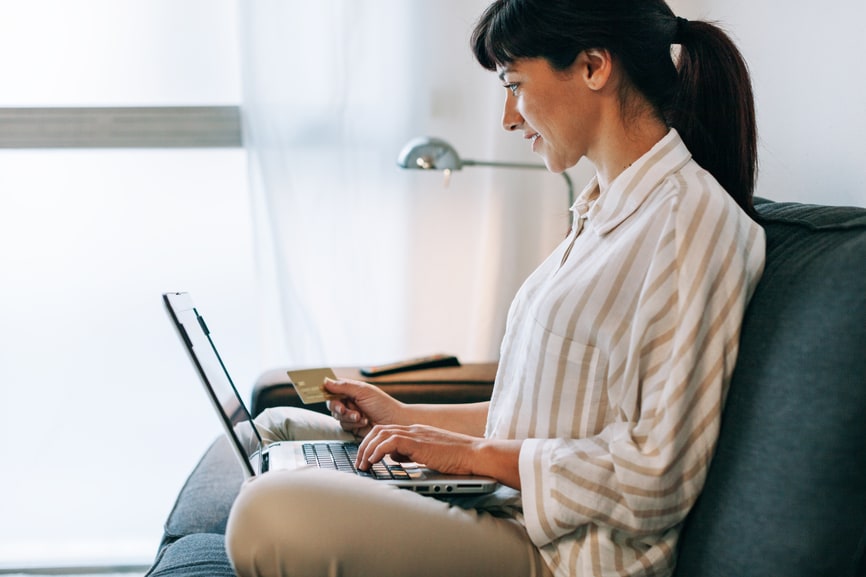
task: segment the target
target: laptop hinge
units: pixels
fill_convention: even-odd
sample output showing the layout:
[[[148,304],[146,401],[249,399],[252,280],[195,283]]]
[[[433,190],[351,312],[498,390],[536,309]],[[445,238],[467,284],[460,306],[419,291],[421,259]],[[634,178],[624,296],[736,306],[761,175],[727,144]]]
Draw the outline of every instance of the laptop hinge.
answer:
[[[263,449],[260,453],[260,474],[266,473],[269,469],[269,452],[267,449]]]

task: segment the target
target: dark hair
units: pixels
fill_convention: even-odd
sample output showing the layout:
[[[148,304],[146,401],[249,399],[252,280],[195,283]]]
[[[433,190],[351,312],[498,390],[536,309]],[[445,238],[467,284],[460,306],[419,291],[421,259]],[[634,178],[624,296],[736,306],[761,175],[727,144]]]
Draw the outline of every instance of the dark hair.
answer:
[[[697,162],[710,172],[748,214],[755,216],[752,200],[757,172],[757,135],[753,94],[747,65],[731,39],[715,24],[678,19],[663,0],[496,0],[483,13],[472,34],[471,45],[476,58],[483,67],[492,70],[522,58],[544,58],[557,70],[566,70],[582,51],[592,48],[608,50],[621,66],[627,79],[623,99],[624,105],[629,90],[637,90],[665,123],[678,131]],[[673,44],[680,46],[678,58],[674,56]]]

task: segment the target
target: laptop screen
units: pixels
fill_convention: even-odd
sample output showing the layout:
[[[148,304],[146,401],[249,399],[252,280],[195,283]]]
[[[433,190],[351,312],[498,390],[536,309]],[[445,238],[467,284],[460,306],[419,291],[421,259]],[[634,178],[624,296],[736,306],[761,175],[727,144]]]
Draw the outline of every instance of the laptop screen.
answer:
[[[186,349],[197,369],[210,399],[221,416],[223,426],[237,453],[248,473],[253,474],[248,448],[244,447],[234,430],[234,426],[248,420],[252,426],[252,419],[227,370],[214,344],[205,321],[195,308],[189,293],[164,293],[164,301]],[[262,440],[255,426],[250,427],[258,442],[257,449],[262,447]]]

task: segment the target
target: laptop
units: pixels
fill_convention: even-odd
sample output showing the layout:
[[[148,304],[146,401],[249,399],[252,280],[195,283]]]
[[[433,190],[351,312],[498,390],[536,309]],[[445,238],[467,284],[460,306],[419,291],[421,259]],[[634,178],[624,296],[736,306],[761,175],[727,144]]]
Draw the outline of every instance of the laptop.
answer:
[[[185,292],[163,293],[164,303],[183,344],[200,377],[206,392],[247,478],[275,470],[292,469],[311,466],[359,475],[420,493],[438,496],[492,493],[499,485],[493,478],[443,474],[420,465],[398,463],[389,458],[373,465],[370,471],[358,471],[354,469],[357,443],[330,440],[314,441],[283,441],[265,444],[214,343],[206,323],[194,305],[190,294]],[[253,439],[245,439],[238,431],[243,427]]]

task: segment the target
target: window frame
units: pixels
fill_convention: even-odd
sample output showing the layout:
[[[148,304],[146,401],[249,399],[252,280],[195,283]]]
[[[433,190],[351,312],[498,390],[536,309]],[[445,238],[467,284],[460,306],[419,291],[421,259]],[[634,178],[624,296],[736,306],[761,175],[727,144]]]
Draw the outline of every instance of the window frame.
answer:
[[[0,149],[77,148],[182,148],[243,147],[240,106],[155,106],[151,107],[0,107]]]

